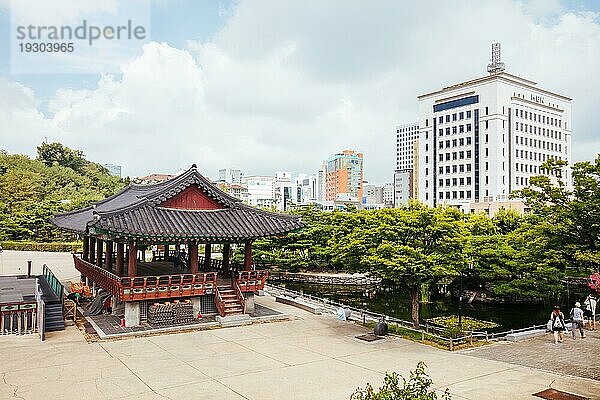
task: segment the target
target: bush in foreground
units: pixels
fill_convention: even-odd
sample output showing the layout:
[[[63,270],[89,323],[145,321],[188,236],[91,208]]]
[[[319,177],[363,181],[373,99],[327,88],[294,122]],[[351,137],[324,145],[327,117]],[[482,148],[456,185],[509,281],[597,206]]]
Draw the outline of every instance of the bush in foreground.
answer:
[[[426,372],[426,366],[424,362],[420,360],[415,370],[410,372],[410,377],[408,380],[395,372],[386,373],[383,386],[376,391],[372,387],[368,382],[365,388],[357,388],[355,392],[351,395],[351,400],[437,400],[438,396],[432,387],[433,382]],[[448,388],[441,397],[442,400],[449,400],[451,397]]]

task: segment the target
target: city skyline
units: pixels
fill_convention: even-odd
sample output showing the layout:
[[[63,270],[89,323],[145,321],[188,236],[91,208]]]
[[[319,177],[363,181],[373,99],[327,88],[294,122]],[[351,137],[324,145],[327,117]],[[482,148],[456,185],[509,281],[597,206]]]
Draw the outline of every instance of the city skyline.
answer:
[[[0,126],[1,148],[13,153],[33,154],[44,137],[84,151],[91,160],[123,166],[123,175],[138,176],[153,172],[177,172],[195,161],[204,172],[230,166],[261,175],[280,170],[313,173],[325,156],[349,147],[365,154],[365,180],[380,184],[392,181],[394,154],[392,148],[394,127],[417,116],[416,95],[482,75],[489,60],[489,43],[501,41],[508,73],[537,81],[541,87],[574,97],[572,161],[592,159],[600,145],[594,122],[594,95],[600,88],[600,81],[585,79],[600,67],[600,56],[590,51],[599,40],[598,5],[592,2],[515,2],[507,0],[491,4],[441,4],[426,38],[415,22],[425,15],[427,6],[403,3],[388,3],[370,6],[367,14],[363,3],[331,3],[305,7],[300,3],[272,3],[226,2],[199,5],[184,0],[179,7],[168,7],[170,1],[152,2],[152,13],[171,16],[152,20],[152,41],[141,49],[138,57],[123,65],[121,75],[11,75],[7,56],[0,64]],[[10,16],[7,1],[0,4],[0,25],[8,32]],[[185,16],[193,9],[202,21],[194,24]],[[333,17],[345,21],[329,31]],[[8,54],[7,43],[1,43],[0,50]]]

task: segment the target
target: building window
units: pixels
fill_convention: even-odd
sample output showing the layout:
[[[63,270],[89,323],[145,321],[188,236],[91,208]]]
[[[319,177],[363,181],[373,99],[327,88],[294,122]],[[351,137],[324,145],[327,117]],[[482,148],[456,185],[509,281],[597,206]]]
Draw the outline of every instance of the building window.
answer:
[[[459,115],[459,120],[463,120],[464,118],[464,112],[460,112]]]
[[[471,131],[471,124],[467,124],[466,127],[466,131],[469,132]]]
[[[471,150],[467,150],[466,154],[466,158],[469,159],[471,158]]]
[[[486,130],[489,129],[489,121],[486,120],[485,123],[485,128]]]
[[[453,165],[452,168],[452,172],[455,173],[457,172],[457,165]]]
[[[471,191],[466,191],[466,196],[467,198],[471,198]]]
[[[446,122],[450,122],[450,115],[449,114],[445,116]]]
[[[466,164],[466,170],[467,172],[471,172],[472,168],[472,165],[470,164]],[[467,151],[468,159],[470,156],[469,151],[468,153]]]
[[[466,111],[466,116],[467,118],[471,118],[471,111],[469,110]]]
[[[467,137],[466,140],[466,144],[469,145],[471,144],[471,137]]]
[[[443,123],[443,118],[441,115],[439,118],[439,122],[440,124]]]
[[[464,172],[464,164],[461,164],[459,167],[459,171],[462,172]]]
[[[472,180],[472,179],[471,177],[467,177],[466,180],[467,185],[470,185]]]

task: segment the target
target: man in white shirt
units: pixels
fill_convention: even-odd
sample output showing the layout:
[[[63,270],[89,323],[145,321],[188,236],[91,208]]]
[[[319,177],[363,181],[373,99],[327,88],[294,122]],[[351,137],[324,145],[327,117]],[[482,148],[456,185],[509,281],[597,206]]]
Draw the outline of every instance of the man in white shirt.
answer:
[[[586,338],[583,330],[584,316],[583,310],[579,307],[582,305],[578,302],[576,302],[574,307],[571,311],[570,315],[572,324],[572,336],[575,341],[575,333],[578,329],[582,338]]]

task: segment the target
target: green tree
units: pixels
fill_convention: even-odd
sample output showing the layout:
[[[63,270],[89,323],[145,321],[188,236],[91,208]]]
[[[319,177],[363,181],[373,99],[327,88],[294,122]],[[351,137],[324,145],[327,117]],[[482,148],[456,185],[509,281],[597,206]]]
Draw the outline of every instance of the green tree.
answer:
[[[562,172],[567,168],[566,162],[551,159],[541,166],[548,174],[530,178],[531,186],[516,192],[513,196],[522,197],[531,208],[534,214],[540,217],[541,224],[537,233],[548,238],[547,244],[560,255],[566,265],[581,271],[599,270],[600,264],[600,153],[594,162],[579,162],[574,164],[571,170],[573,190],[569,190]]]
[[[394,209],[384,209],[371,212],[358,213],[353,222],[353,230],[341,240],[332,244],[332,249],[335,253],[334,259],[359,269],[376,273],[383,278],[404,286],[409,292],[411,299],[411,314],[414,326],[419,327],[419,310],[422,285],[431,285],[443,278],[455,276],[468,265],[468,258],[465,251],[469,235],[462,213],[452,208],[431,208],[414,202],[408,208]]]
[[[58,239],[68,239],[69,235],[56,229],[50,222],[50,218],[56,213],[83,207],[113,194],[125,185],[126,181],[109,175],[107,170],[98,164],[84,160],[81,152],[69,149],[59,144],[42,144],[40,148],[40,159],[32,160],[23,155],[12,155],[0,149],[0,240],[29,240],[48,241]]]

